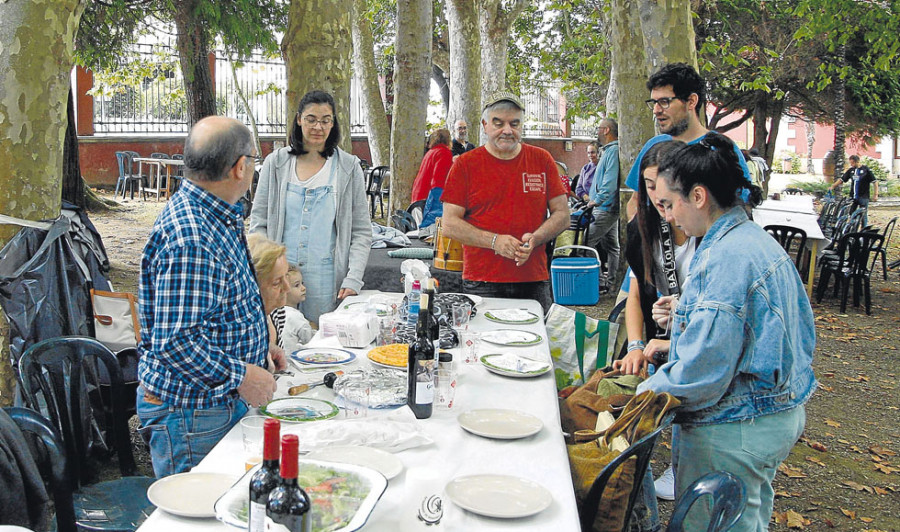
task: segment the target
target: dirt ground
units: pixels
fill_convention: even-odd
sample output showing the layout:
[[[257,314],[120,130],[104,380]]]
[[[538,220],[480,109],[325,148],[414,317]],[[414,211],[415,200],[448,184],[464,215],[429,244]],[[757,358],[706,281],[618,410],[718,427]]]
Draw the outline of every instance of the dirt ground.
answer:
[[[817,345],[814,367],[820,386],[808,405],[806,431],[775,478],[777,497],[771,530],[900,531],[900,402],[897,391],[900,360],[900,268],[889,272],[885,281],[879,264],[872,279],[872,316],[866,316],[864,307],[854,308],[851,301],[846,314],[841,314],[838,299],[827,294],[820,305],[813,303],[817,328]],[[116,289],[136,293],[141,252],[149,231],[164,202],[134,200],[125,202],[116,210],[90,213],[90,217],[102,235],[112,267],[111,279]],[[879,227],[900,213],[900,206],[873,203],[869,210],[870,223]],[[606,316],[613,304],[612,296],[605,296],[597,307],[586,309],[593,316]],[[653,468],[659,473],[667,461],[667,442],[663,442]],[[900,237],[894,237],[888,252],[888,262],[900,258]],[[672,502],[660,505],[665,516],[671,511]],[[146,468],[146,453],[139,448],[137,454]],[[106,198],[112,197],[108,192],[99,192]]]

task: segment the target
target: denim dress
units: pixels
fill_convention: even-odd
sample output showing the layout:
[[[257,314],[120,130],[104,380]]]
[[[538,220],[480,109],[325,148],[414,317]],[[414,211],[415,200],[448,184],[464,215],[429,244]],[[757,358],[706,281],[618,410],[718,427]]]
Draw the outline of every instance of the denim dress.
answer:
[[[327,185],[310,188],[290,182],[287,185],[287,191],[284,233],[284,243],[286,247],[286,257],[289,264],[298,266],[303,276],[303,282],[307,289],[306,300],[300,303],[298,308],[309,321],[318,323],[320,315],[334,310],[336,298],[334,263],[334,250],[336,238],[335,215],[336,217],[335,176],[337,165],[332,161]]]

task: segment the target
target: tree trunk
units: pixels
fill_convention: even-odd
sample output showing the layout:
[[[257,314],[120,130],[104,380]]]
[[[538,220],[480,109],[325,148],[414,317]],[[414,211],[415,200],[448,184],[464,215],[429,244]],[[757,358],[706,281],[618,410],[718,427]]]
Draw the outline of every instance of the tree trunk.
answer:
[[[62,199],[74,204],[83,209],[86,204],[84,190],[84,182],[81,176],[74,107],[73,91],[70,86],[67,101],[67,124],[63,152],[63,162]]]
[[[228,58],[229,69],[232,75],[234,89],[250,121],[250,128],[253,135],[255,146],[257,150],[257,154],[262,155],[262,151],[259,139],[258,127],[254,112],[247,99],[243,89],[240,85],[236,70],[235,62],[229,53]]]
[[[353,0],[352,32],[354,53],[353,63],[355,72],[360,83],[360,90],[363,106],[366,111],[369,147],[372,158],[372,166],[388,165],[390,161],[390,133],[378,79],[378,72],[375,65],[374,48],[371,23],[368,17],[364,16],[366,9],[366,0]]]
[[[395,102],[393,113],[391,141],[391,159],[390,212],[407,207],[411,194],[411,188],[423,156],[423,137],[426,125],[430,83],[431,62],[432,0],[397,0],[397,28],[395,46],[394,86]]]
[[[176,44],[184,85],[189,127],[204,117],[216,114],[214,87],[209,64],[209,39],[205,28],[199,19],[197,12],[199,0],[183,0],[175,3]]]
[[[449,110],[450,94],[450,86],[444,70],[436,64],[432,62],[431,73],[431,79],[437,84],[441,97],[442,116],[447,120]],[[447,121],[447,128],[450,129],[451,125]]]
[[[281,45],[287,74],[286,113],[287,135],[298,111],[297,106],[303,95],[312,90],[322,90],[331,94],[336,102],[335,117],[342,129],[339,145],[346,152],[351,152],[350,119],[350,88],[352,72],[351,57],[352,51],[351,20],[352,0],[292,0],[289,7],[288,26]]]
[[[59,215],[63,164],[63,150],[67,120],[67,96],[69,92],[75,36],[86,0],[57,0],[43,3],[26,0],[6,0],[0,3],[0,81],[0,213],[29,220],[53,219]],[[10,405],[16,381],[9,362],[7,317],[0,311],[0,320],[4,323],[0,343],[0,405]],[[0,225],[0,248],[20,229],[11,225]]]
[[[508,44],[511,25],[528,4],[528,0],[515,0],[505,10],[501,0],[477,0],[477,10],[480,30],[482,63],[481,68],[483,84],[482,89],[483,101],[490,93],[506,89],[506,70],[508,58]]]
[[[807,173],[811,175],[815,173],[815,167],[813,161],[813,149],[815,141],[815,122],[812,120],[807,120],[805,121],[807,132],[806,130],[807,144]]]
[[[478,17],[476,10],[475,0],[449,0],[446,5],[450,44],[450,102],[447,122],[450,127],[460,118],[468,123],[470,138],[478,138],[473,132],[480,130],[482,85],[481,68],[481,44]]]
[[[619,97],[618,88],[618,74],[614,64],[610,66],[609,81],[605,103],[606,115],[612,117],[618,118],[618,101]]]
[[[846,85],[845,80],[838,75],[834,75],[834,151],[835,171],[834,175],[836,179],[843,175],[845,158],[845,136],[846,126],[845,117]],[[836,67],[843,68],[846,63],[846,45],[839,45],[837,52],[838,55]]]
[[[770,168],[772,167],[772,162],[774,154],[774,150],[770,150],[767,140],[768,136],[767,129],[767,114],[768,108],[766,99],[761,98],[754,107],[753,112],[753,147],[757,149],[765,160]]]

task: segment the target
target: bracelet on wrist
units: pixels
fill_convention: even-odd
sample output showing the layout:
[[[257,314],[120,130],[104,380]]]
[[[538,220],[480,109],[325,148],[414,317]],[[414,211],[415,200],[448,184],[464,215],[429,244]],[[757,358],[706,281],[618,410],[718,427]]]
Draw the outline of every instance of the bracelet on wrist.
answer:
[[[644,350],[645,346],[644,342],[641,340],[634,340],[628,342],[627,346],[626,351],[629,352],[636,350]]]
[[[495,233],[492,238],[490,246],[490,249],[494,251],[496,255],[495,244],[498,236],[499,235]]]

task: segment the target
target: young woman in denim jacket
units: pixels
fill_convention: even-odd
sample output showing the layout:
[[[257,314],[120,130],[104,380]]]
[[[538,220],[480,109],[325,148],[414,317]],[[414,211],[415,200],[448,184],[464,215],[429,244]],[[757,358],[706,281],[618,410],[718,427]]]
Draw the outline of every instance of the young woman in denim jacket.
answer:
[[[678,495],[698,477],[716,470],[730,471],[743,481],[747,490],[747,506],[735,530],[766,531],[773,509],[772,481],[779,466],[801,434],[805,423],[805,406],[816,386],[811,364],[815,341],[814,318],[803,283],[789,256],[761,227],[749,220],[738,193],[746,186],[730,140],[712,131],[699,143],[678,147],[661,160],[656,194],[669,222],[679,225],[689,236],[702,236],[675,309],[669,361],[637,389],[671,393],[683,402],[675,418],[673,454]],[[706,529],[708,507],[695,504],[684,529],[699,530]],[[749,204],[759,204],[760,190],[753,186]]]

